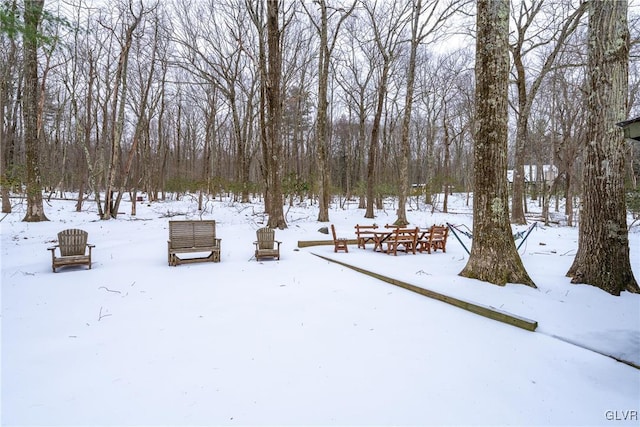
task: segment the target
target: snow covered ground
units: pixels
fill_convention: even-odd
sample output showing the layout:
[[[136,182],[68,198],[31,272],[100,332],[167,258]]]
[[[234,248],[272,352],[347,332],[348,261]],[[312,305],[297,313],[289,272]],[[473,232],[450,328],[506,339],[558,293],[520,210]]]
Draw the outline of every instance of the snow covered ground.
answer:
[[[253,260],[255,231],[267,222],[259,202],[244,205],[226,200],[207,201],[205,212],[199,213],[194,197],[181,200],[138,204],[138,216],[129,216],[129,202],[123,202],[118,220],[99,221],[94,203],[87,201],[82,212],[75,212],[75,201],[52,200],[45,209],[50,222],[23,224],[24,206],[16,201],[14,212],[0,221],[2,307],[1,425],[175,425],[638,425],[640,414],[640,370],[602,354],[640,364],[640,295],[611,296],[589,285],[571,285],[565,276],[577,248],[577,228],[553,225],[536,227],[518,252],[538,289],[517,285],[501,287],[457,276],[469,259],[461,244],[451,236],[445,253],[391,256],[350,246],[349,253],[334,254],[332,246],[297,247],[297,241],[329,239],[317,230],[329,224],[317,222],[316,206],[303,203],[286,209],[288,229],[275,231],[282,243],[282,260]],[[218,236],[222,238],[221,262],[167,266],[168,219],[216,219]],[[461,299],[491,306],[538,322],[537,332],[528,332],[418,295],[312,255],[325,256]],[[93,268],[69,267],[52,274],[49,247],[63,228],[84,228],[95,246]],[[407,213],[412,224],[422,227],[445,222],[471,227],[472,217],[464,195],[452,196],[449,215],[422,206]],[[394,205],[376,212],[376,220],[366,220],[355,202],[329,211],[339,235],[352,238],[355,223],[383,225],[395,221]],[[640,230],[635,226],[630,233],[632,263],[636,278],[640,280]],[[460,236],[469,248],[470,239]]]

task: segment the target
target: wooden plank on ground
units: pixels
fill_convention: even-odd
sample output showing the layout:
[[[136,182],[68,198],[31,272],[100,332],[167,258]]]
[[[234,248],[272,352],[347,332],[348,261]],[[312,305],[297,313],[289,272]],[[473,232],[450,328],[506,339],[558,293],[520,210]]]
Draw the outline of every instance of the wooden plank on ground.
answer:
[[[434,299],[438,300],[488,318],[499,321],[530,331],[535,331],[538,325],[537,321],[529,319],[506,312],[492,307],[466,301],[423,288],[358,267],[333,259],[313,253],[311,254],[326,260],[346,267],[364,274],[422,295]]]
[[[314,246],[329,245],[333,245],[333,240],[313,240],[309,241],[298,241],[298,247],[300,248]],[[347,239],[347,244],[353,245],[357,245],[357,240],[355,239]]]

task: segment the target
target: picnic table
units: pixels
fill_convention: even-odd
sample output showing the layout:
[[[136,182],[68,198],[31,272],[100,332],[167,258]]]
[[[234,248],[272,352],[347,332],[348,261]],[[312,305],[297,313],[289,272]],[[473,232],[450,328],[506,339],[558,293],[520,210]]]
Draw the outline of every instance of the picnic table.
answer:
[[[374,246],[373,250],[376,251],[380,252],[384,252],[383,247],[383,245],[388,238],[393,234],[393,231],[387,230],[385,231],[372,231],[373,237]]]
[[[404,248],[404,252],[416,254],[417,240],[419,228],[411,228],[389,227],[392,228],[386,231],[374,232],[373,236],[374,242],[374,251],[383,252],[389,254],[397,255],[398,248],[401,246]],[[383,246],[386,242],[387,247],[385,251]]]

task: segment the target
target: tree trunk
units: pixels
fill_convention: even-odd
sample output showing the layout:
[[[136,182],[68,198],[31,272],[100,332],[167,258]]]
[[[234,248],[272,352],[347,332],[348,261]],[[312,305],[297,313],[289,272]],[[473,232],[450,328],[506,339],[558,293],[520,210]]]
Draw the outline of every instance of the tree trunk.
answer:
[[[446,103],[445,105],[443,115],[443,129],[444,137],[443,146],[444,150],[443,171],[443,187],[444,191],[442,213],[448,213],[448,198],[450,190],[449,184],[450,178],[450,150],[451,140],[449,132],[449,124],[447,120],[447,114]]]
[[[1,58],[4,62],[0,67],[0,162],[0,183],[2,202],[1,213],[12,213],[12,208],[10,198],[11,187],[13,186],[13,175],[12,171],[14,162],[15,146],[15,130],[17,127],[17,114],[15,114],[15,108],[19,103],[19,84],[14,84],[17,59],[17,44],[15,38],[6,36],[11,47],[1,54]],[[16,13],[16,10],[11,10],[10,13]],[[16,7],[15,2],[13,7]]]
[[[528,137],[528,118],[522,115],[517,118],[517,126],[515,146],[515,162],[513,178],[512,208],[511,219],[513,223],[522,225],[526,224],[525,211],[525,205],[526,201],[524,160],[525,156],[524,152]]]
[[[265,98],[267,111],[266,135],[269,152],[267,157],[270,189],[270,199],[268,226],[272,228],[285,229],[287,225],[284,216],[282,195],[281,174],[283,158],[283,151],[281,139],[282,107],[281,81],[282,69],[282,59],[281,44],[282,30],[279,24],[279,14],[280,0],[267,1],[267,65],[265,87],[266,94]]]
[[[376,110],[372,126],[367,169],[366,202],[366,207],[365,218],[375,218],[374,210],[376,175],[376,167],[379,148],[379,138],[382,113],[387,90],[387,84],[389,61],[385,58],[377,92],[377,97]]]
[[[529,136],[529,119],[534,101],[543,81],[554,66],[559,53],[564,47],[566,39],[575,31],[585,10],[585,2],[581,2],[565,19],[561,20],[562,24],[552,29],[552,35],[550,39],[539,40],[535,31],[531,31],[532,35],[527,33],[529,29],[536,28],[533,24],[536,20],[544,19],[545,0],[520,2],[520,13],[515,20],[515,41],[510,47],[514,61],[516,91],[517,95],[515,156],[512,203],[511,222],[518,224],[526,224],[526,197],[524,165],[525,164],[526,148],[530,145]],[[552,48],[542,57],[543,63],[535,76],[527,78],[524,56],[536,51],[531,45],[546,45],[549,41],[554,43]],[[554,6],[550,6],[552,12],[562,13],[562,10],[554,10]]]
[[[357,154],[359,172],[360,172],[359,198],[358,209],[366,209],[366,200],[367,188],[364,184],[367,180],[367,169],[365,166],[365,157],[364,155],[366,143],[366,121],[367,113],[365,103],[364,89],[362,87],[359,91],[358,120],[358,156]]]
[[[23,221],[31,222],[48,221],[43,208],[41,175],[39,162],[40,134],[38,127],[39,86],[38,81],[38,28],[42,15],[44,0],[25,0],[25,8],[24,55],[24,87],[23,110],[25,143],[26,147],[27,193],[27,211]]]
[[[328,39],[327,6],[325,0],[320,0],[318,3],[320,9],[321,19],[319,31],[320,33],[320,41],[318,67],[319,74],[318,79],[318,105],[316,134],[317,146],[317,160],[319,180],[319,203],[318,222],[328,222],[329,218],[328,207],[330,199],[330,173],[328,161],[327,120],[328,102],[327,98],[329,70],[329,59],[330,53],[328,43]]]
[[[474,235],[471,252],[467,265],[459,275],[501,285],[508,283],[519,283],[534,287],[536,286],[526,272],[516,249],[509,220],[508,196],[506,176],[507,133],[508,123],[507,97],[509,65],[508,48],[508,34],[509,0],[478,0],[477,7],[476,69],[476,130],[474,144],[474,211],[473,228]]]
[[[123,173],[120,169],[121,142],[124,128],[125,116],[125,105],[128,88],[127,76],[129,55],[131,46],[133,41],[133,34],[141,21],[143,11],[141,8],[139,16],[135,16],[131,10],[133,20],[127,28],[125,33],[116,73],[111,115],[112,128],[111,135],[111,151],[106,192],[102,219],[107,220],[111,218],[116,218],[118,213],[118,207],[122,194],[120,190],[115,194],[116,189],[121,190],[117,184],[117,178],[121,177]]]
[[[512,200],[511,222],[522,225],[526,224],[525,211],[526,198],[525,185],[525,172],[524,168],[525,160],[525,148],[528,144],[528,119],[531,108],[531,102],[527,92],[527,84],[524,65],[521,51],[522,47],[519,44],[518,47],[512,49],[516,74],[516,79],[518,111],[516,122],[516,132],[515,151],[514,155],[515,161],[512,188],[513,189]],[[519,39],[520,44],[525,41]]]
[[[319,205],[318,222],[329,222],[328,208],[330,201],[331,173],[329,161],[328,145],[329,143],[327,121],[329,103],[327,97],[331,55],[338,39],[338,33],[342,23],[353,11],[356,5],[355,1],[347,8],[342,9],[340,17],[330,40],[329,39],[329,25],[328,6],[326,0],[317,0],[320,13],[320,24],[313,22],[319,35],[318,74],[318,106],[316,132],[319,197]],[[306,9],[303,1],[302,6]],[[312,17],[308,10],[307,14]]]
[[[614,296],[625,290],[640,294],[640,289],[633,274],[630,263],[624,184],[624,171],[626,147],[624,132],[615,124],[626,119],[627,90],[628,86],[629,34],[627,23],[627,0],[620,0],[615,2],[599,1],[590,2],[588,33],[587,91],[589,95],[587,103],[587,130],[588,140],[585,149],[584,172],[578,250],[573,264],[566,275],[572,278],[572,283],[586,283],[600,288]]]
[[[422,0],[417,0],[412,9],[410,53],[407,75],[407,83],[404,112],[403,116],[401,134],[401,155],[399,161],[400,165],[399,196],[396,225],[404,226],[409,223],[406,214],[406,206],[408,191],[410,187],[409,176],[410,142],[410,132],[411,114],[413,106],[417,49],[420,41],[419,34],[419,28],[422,9]]]

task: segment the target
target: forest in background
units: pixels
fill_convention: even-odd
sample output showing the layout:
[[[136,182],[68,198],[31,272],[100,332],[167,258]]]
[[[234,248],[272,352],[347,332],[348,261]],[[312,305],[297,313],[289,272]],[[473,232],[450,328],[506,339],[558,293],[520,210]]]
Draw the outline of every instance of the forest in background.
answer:
[[[38,39],[38,89],[42,95],[37,110],[39,181],[47,196],[75,190],[85,197],[106,198],[101,217],[116,217],[121,194],[144,192],[149,200],[160,199],[168,192],[232,193],[241,202],[269,190],[277,181],[283,197],[302,194],[322,199],[323,184],[328,194],[359,198],[363,208],[368,195],[371,203],[405,192],[430,200],[431,194],[473,190],[475,2],[464,0],[424,2],[418,18],[412,8],[417,2],[358,0],[347,2],[284,1],[278,12],[280,24],[275,38],[282,58],[276,95],[282,110],[275,149],[269,145],[266,85],[271,65],[267,57],[269,44],[268,15],[264,2],[245,0],[116,0],[108,2],[85,0],[45,1]],[[565,198],[569,222],[575,208],[571,202],[580,195],[586,122],[586,16],[584,2],[560,0],[512,1],[510,15],[509,168],[517,170],[513,188],[518,198],[552,194]],[[3,26],[0,54],[0,82],[3,211],[8,209],[9,193],[25,192],[28,168],[23,99],[25,36]],[[629,3],[631,42],[627,117],[640,116],[639,5]],[[526,185],[517,172],[527,165],[556,165],[558,176],[551,182]],[[630,194],[637,193],[640,148],[629,145],[626,180]],[[22,2],[2,0],[2,16],[22,16]],[[409,128],[403,131],[410,77],[413,81]],[[412,32],[414,18],[419,19],[418,32]],[[408,164],[403,164],[404,150],[408,150]],[[413,61],[414,76],[407,75]]]

